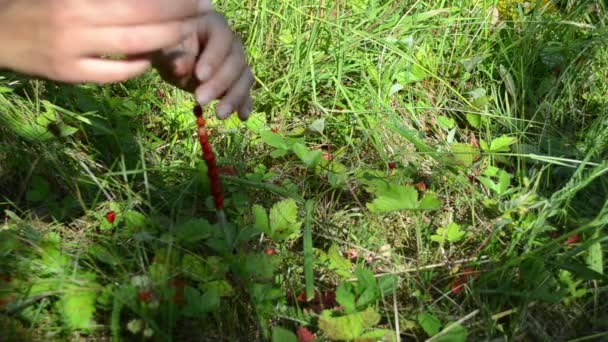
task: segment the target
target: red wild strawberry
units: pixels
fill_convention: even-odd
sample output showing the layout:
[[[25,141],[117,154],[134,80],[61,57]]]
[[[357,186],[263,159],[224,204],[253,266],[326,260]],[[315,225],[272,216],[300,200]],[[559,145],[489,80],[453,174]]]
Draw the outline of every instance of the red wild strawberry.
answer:
[[[276,128],[273,128],[271,129],[272,133],[276,133],[275,134],[279,132],[278,128],[274,127]]]
[[[153,293],[150,291],[140,291],[138,295],[140,301],[145,302],[150,302],[153,298]]]
[[[570,245],[578,243],[581,241],[581,238],[579,234],[576,234],[576,235],[569,237],[565,243],[566,245]]]
[[[395,167],[397,167],[395,162],[389,162],[388,165],[389,170],[393,170],[397,168]]]
[[[464,285],[472,278],[476,278],[479,274],[479,272],[474,270],[473,268],[466,268],[462,273],[454,282],[451,287],[451,291],[454,295],[458,295],[459,294],[464,290]]]
[[[106,218],[107,220],[110,224],[113,224],[116,218],[116,212],[114,211],[110,211],[106,214]]]
[[[276,250],[273,248],[267,248],[265,251],[266,254],[270,256],[273,256],[277,254]]]
[[[311,342],[315,341],[316,337],[315,335],[306,328],[304,327],[298,327],[297,332],[298,342]]]
[[[418,190],[422,192],[427,190],[427,186],[426,183],[422,182],[420,182],[415,185],[415,186]]]

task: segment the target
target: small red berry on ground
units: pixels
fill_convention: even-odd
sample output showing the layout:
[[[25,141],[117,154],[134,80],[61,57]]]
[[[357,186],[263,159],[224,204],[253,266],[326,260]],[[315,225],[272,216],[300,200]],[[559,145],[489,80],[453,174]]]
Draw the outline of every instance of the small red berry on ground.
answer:
[[[566,242],[566,245],[570,245],[578,243],[581,241],[581,238],[579,234],[576,234],[576,235],[569,237]]]
[[[276,250],[273,248],[267,248],[265,251],[266,254],[270,256],[273,256],[277,254]]]
[[[389,170],[392,170],[396,169],[397,166],[395,162],[389,162],[388,165]]]
[[[140,291],[138,295],[140,301],[145,302],[150,302],[153,298],[153,293],[150,291]]]
[[[112,224],[115,222],[116,216],[116,212],[114,211],[110,211],[106,214],[106,218],[109,223]]]
[[[304,327],[298,327],[297,332],[298,342],[312,342],[316,340],[316,336],[306,328]]]

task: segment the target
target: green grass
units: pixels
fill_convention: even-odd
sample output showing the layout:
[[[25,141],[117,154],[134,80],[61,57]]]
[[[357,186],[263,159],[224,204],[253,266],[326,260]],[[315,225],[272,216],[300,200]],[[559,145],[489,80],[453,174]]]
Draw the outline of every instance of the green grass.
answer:
[[[165,84],[153,73],[122,84],[65,86],[4,73],[0,78],[0,260],[0,327],[15,340],[63,340],[81,337],[141,340],[145,332],[160,340],[271,340],[288,341],[299,327],[305,327],[322,340],[340,339],[401,340],[596,340],[608,336],[605,227],[608,222],[608,64],[606,7],[599,1],[554,1],[554,7],[525,12],[512,1],[498,10],[492,1],[297,1],[254,0],[222,2],[218,5],[244,40],[256,77],[254,114],[248,122],[209,120],[220,166],[233,166],[239,175],[224,177],[230,240],[216,223],[205,170],[194,135],[193,98]],[[113,225],[104,218],[109,210],[118,213]],[[184,282],[183,307],[176,295]]]

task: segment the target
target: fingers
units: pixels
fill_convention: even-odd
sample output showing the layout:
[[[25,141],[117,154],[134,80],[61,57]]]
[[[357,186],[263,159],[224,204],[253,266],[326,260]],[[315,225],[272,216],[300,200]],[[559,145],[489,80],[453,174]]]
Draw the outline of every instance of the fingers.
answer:
[[[68,19],[90,22],[100,25],[132,25],[143,24],[151,22],[157,22],[172,21],[187,18],[193,18],[205,13],[211,11],[213,7],[211,1],[207,0],[107,0],[101,1],[97,0],[66,0],[62,1],[55,1],[63,6],[63,15]]]
[[[222,94],[226,92],[240,76],[246,66],[242,48],[238,41],[233,41],[231,53],[224,61],[217,72],[213,74],[213,77],[196,90],[196,96],[198,101],[201,105],[205,105],[217,98]]]
[[[254,82],[253,75],[250,70],[246,68],[236,83],[232,85],[218,105],[217,110],[217,116],[221,119],[227,119],[233,112],[237,112],[242,120],[246,120],[250,114],[251,108],[250,90]]]
[[[151,56],[153,65],[160,73],[163,79],[174,85],[189,92],[194,92],[197,85],[197,81],[193,74],[199,49],[198,37],[194,34],[178,45],[165,49],[156,52]]]
[[[214,71],[219,69],[234,46],[230,43],[235,39],[232,32],[223,17],[216,13],[212,13],[201,18],[198,32],[200,43],[205,48],[198,61],[195,72],[198,79],[202,82],[209,80],[213,75]]]
[[[251,98],[249,94],[247,94],[247,98],[245,102],[240,108],[238,111],[239,116],[241,120],[246,121],[251,113],[253,104]]]
[[[62,68],[62,71],[57,72],[57,75],[53,75],[53,78],[61,80],[65,82],[74,83],[88,82],[101,83],[108,83],[121,82],[141,75],[150,69],[151,65],[149,61],[144,59],[136,60],[108,60],[93,58],[84,58],[78,60],[73,67],[73,71],[71,68]]]
[[[177,45],[196,32],[197,22],[195,19],[183,21],[174,21],[155,24],[130,26],[93,27],[66,34],[66,42],[61,45],[70,46],[69,40],[82,42],[79,46],[75,46],[81,55],[124,54],[129,55],[146,53]]]

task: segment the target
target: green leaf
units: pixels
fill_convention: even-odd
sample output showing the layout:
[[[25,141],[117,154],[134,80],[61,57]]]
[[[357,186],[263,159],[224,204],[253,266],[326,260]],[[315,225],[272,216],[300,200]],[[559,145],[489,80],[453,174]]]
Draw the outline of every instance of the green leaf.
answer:
[[[384,296],[392,294],[395,291],[397,283],[397,278],[393,275],[389,275],[381,277],[378,280],[378,288],[380,292],[380,294]]]
[[[465,116],[468,123],[474,128],[479,128],[481,124],[481,115],[477,114],[473,114],[467,113]]]
[[[0,231],[0,257],[6,257],[19,247],[20,243],[15,234],[11,231]]]
[[[178,240],[188,243],[195,243],[202,240],[208,239],[216,234],[216,227],[210,223],[205,219],[192,219],[180,224],[174,229],[174,233]]]
[[[403,186],[391,184],[388,184],[387,189],[379,192],[378,196],[372,203],[368,203],[367,206],[372,212],[379,213],[383,213],[401,210],[415,210],[418,206],[418,194],[415,188],[411,186]]]
[[[441,203],[438,198],[433,195],[427,195],[419,204],[418,199],[418,191],[412,186],[404,186],[393,184],[377,184],[373,188],[369,189],[377,195],[377,198],[372,202],[367,204],[367,206],[373,213],[384,213],[401,210],[434,210],[441,207]]]
[[[298,339],[296,335],[290,331],[287,330],[281,327],[276,327],[273,329],[272,338],[272,342],[298,342]]]
[[[587,251],[586,262],[590,269],[600,274],[604,274],[604,266],[602,246],[599,241],[592,244]],[[595,239],[600,237],[600,232],[599,230],[595,232],[593,238]]]
[[[379,330],[374,330],[366,333],[360,336],[359,338],[355,339],[355,342],[396,342],[397,340],[396,336],[394,331],[386,329],[377,329]]]
[[[448,342],[467,342],[467,331],[462,325],[455,323],[451,323],[445,326],[447,327],[442,330],[447,332],[439,337],[435,341]]]
[[[202,318],[219,307],[220,297],[216,290],[210,289],[201,295],[200,291],[187,285],[184,290],[184,295],[185,305],[182,310],[182,314],[185,316],[195,318]]]
[[[142,214],[133,210],[129,210],[124,213],[125,230],[132,234],[144,230],[147,224],[146,217]]]
[[[355,294],[352,291],[352,285],[349,283],[342,283],[336,291],[336,300],[344,309],[347,314],[356,312]]]
[[[352,276],[352,265],[350,261],[342,256],[337,245],[336,244],[332,244],[328,251],[329,264],[330,268],[334,271],[339,275],[343,277],[348,278]]]
[[[284,138],[280,135],[271,131],[263,131],[259,133],[261,137],[264,142],[265,143],[270,146],[281,150],[288,150],[289,148]]]
[[[454,119],[444,116],[438,116],[437,119],[438,124],[443,128],[447,130],[454,128],[456,125],[456,123]]]
[[[368,289],[370,288],[375,289],[377,288],[377,284],[373,273],[368,269],[360,267],[355,268],[355,273],[359,283],[359,286],[363,289]]]
[[[442,243],[446,240],[452,243],[460,241],[466,234],[466,232],[462,232],[459,225],[453,222],[446,227],[437,229],[437,234],[432,236],[431,235],[431,240],[437,242]]]
[[[116,266],[121,263],[121,259],[108,249],[104,247],[98,243],[92,244],[89,248],[89,253],[96,259],[101,262],[108,264],[112,266]]]
[[[260,205],[253,205],[252,211],[253,215],[254,225],[258,230],[268,235],[272,234],[271,233],[268,215],[265,209]]]
[[[381,317],[373,308],[367,308],[365,311],[348,315],[336,317],[332,316],[332,312],[328,310],[323,311],[319,319],[319,327],[330,339],[337,340],[352,340],[361,336],[366,329],[371,328],[378,324],[380,321]]]
[[[509,152],[510,150],[510,146],[516,143],[518,139],[504,135],[500,137],[493,140],[492,141],[490,145],[489,151],[485,151],[488,152]]]
[[[426,194],[420,202],[418,208],[420,210],[437,210],[441,208],[443,204],[442,202],[436,195],[432,194]]]
[[[429,337],[436,335],[440,330],[442,325],[439,319],[432,315],[427,313],[420,313],[417,318],[419,324]]]
[[[29,189],[26,194],[26,199],[31,202],[39,202],[47,200],[50,195],[50,186],[48,182],[43,178],[39,176],[33,176],[30,184]]]
[[[270,155],[271,157],[277,159],[275,158],[280,158],[288,154],[289,152],[289,150],[285,149],[278,149],[273,151],[272,151]]]
[[[455,161],[462,166],[466,167],[470,167],[479,156],[479,152],[477,148],[469,144],[456,143],[451,146]]]
[[[316,120],[310,125],[309,129],[312,131],[320,134],[323,134],[325,126],[325,119],[323,118],[321,118]]]
[[[267,123],[266,117],[264,113],[253,113],[248,119],[246,122],[246,127],[251,130],[255,133],[260,133],[261,128]]]
[[[298,222],[298,209],[295,200],[291,199],[287,199],[277,203],[273,207],[270,211],[270,222],[271,238],[274,240],[284,240],[296,237],[299,235],[302,222]]]
[[[58,309],[66,325],[71,329],[88,329],[92,327],[94,313],[95,313],[96,294],[94,291],[84,290],[76,286],[71,286],[60,299],[57,304],[58,305]]]
[[[505,171],[501,170],[499,174],[497,192],[500,195],[506,193],[510,185],[511,175]]]
[[[305,145],[300,143],[297,143],[292,146],[293,151],[307,167],[314,167],[318,164],[321,159],[323,155],[320,151],[310,151]]]

